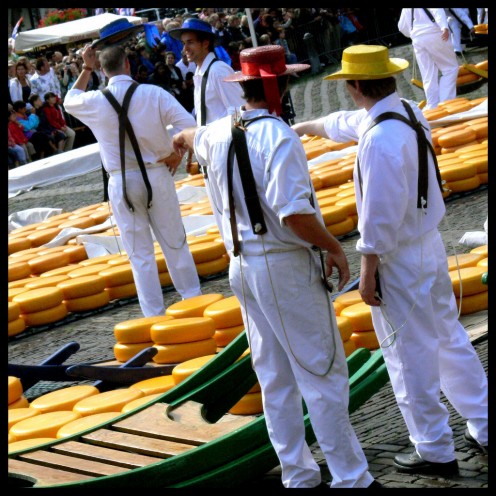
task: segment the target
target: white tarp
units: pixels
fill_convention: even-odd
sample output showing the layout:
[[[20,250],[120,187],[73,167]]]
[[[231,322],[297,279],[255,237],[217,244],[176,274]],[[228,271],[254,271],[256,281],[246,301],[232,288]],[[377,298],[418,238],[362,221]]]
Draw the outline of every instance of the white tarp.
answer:
[[[20,32],[15,39],[15,50],[17,53],[29,51],[39,47],[46,47],[54,45],[73,43],[85,40],[95,39],[99,38],[99,30],[104,26],[111,22],[124,17],[134,24],[143,24],[143,18],[136,16],[122,16],[109,13],[105,13],[100,15],[92,16],[51,26]]]
[[[58,154],[17,167],[8,171],[8,189],[9,199],[23,192],[29,191],[34,188],[53,184],[74,177],[86,174],[101,168],[101,161],[98,142],[89,145]]]

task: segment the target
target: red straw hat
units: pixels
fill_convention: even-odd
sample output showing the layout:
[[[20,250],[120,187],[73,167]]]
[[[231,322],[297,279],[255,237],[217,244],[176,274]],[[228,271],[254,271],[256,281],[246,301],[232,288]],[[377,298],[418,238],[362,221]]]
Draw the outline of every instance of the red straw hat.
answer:
[[[289,75],[304,71],[311,67],[307,64],[292,64],[286,65],[285,59],[285,55],[283,47],[278,45],[266,45],[260,47],[244,49],[240,53],[240,58],[241,70],[224,78],[225,82],[241,82],[258,79],[262,79],[264,86],[266,98],[269,105],[269,111],[276,111],[279,116],[281,112],[280,98],[277,81],[277,76],[282,76]]]

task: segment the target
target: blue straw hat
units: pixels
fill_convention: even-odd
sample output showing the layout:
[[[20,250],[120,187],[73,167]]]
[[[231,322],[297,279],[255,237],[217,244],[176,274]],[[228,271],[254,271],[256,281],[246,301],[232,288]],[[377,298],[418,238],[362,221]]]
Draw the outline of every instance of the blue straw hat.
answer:
[[[182,33],[185,32],[190,31],[199,33],[203,33],[215,38],[215,34],[212,32],[212,28],[210,24],[202,20],[194,18],[189,18],[185,20],[180,28],[173,29],[169,31],[169,34],[172,38],[180,40]]]
[[[133,25],[127,18],[122,18],[111,22],[100,29],[100,38],[92,43],[92,48],[102,48],[119,44],[125,41],[140,30],[144,29],[144,25]]]

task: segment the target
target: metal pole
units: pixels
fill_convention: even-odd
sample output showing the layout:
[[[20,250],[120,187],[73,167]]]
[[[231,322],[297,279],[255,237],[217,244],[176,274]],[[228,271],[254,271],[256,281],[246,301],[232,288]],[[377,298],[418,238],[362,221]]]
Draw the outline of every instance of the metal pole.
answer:
[[[252,17],[250,8],[246,8],[245,10],[248,21],[250,33],[251,34],[252,44],[253,47],[257,47],[258,45],[257,41],[257,37],[254,29]]]

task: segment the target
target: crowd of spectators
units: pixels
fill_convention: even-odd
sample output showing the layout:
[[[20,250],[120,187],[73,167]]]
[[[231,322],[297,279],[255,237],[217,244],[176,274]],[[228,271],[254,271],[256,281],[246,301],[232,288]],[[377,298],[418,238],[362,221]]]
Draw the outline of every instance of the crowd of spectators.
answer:
[[[182,43],[169,35],[170,30],[180,27],[186,18],[193,16],[207,21],[216,35],[215,55],[240,71],[239,52],[254,45],[252,36],[256,36],[256,45],[278,44],[284,47],[287,63],[303,62],[302,49],[302,29],[315,32],[319,50],[321,66],[336,62],[345,47],[364,41],[367,34],[359,9],[287,8],[270,8],[250,9],[255,32],[251,31],[245,9],[235,8],[203,8],[148,23],[153,26],[152,42],[145,31],[126,46],[131,69],[131,76],[140,83],[155,84],[170,92],[190,112],[194,114],[193,91],[193,76],[196,66],[188,62],[182,50]],[[64,112],[63,105],[64,97],[76,80],[82,68],[81,47],[63,47],[34,58],[16,55],[9,40],[9,168],[40,158],[71,149],[74,145],[74,128],[78,129],[82,124]],[[100,89],[106,86],[107,81],[97,61],[87,90]],[[18,137],[16,143],[10,133],[13,112],[16,116],[16,123],[22,126],[25,139]],[[53,116],[49,124],[56,132],[44,124],[42,117],[46,112]],[[24,159],[16,146],[26,145],[26,138],[28,146]],[[53,117],[56,113],[60,118],[56,126]]]

